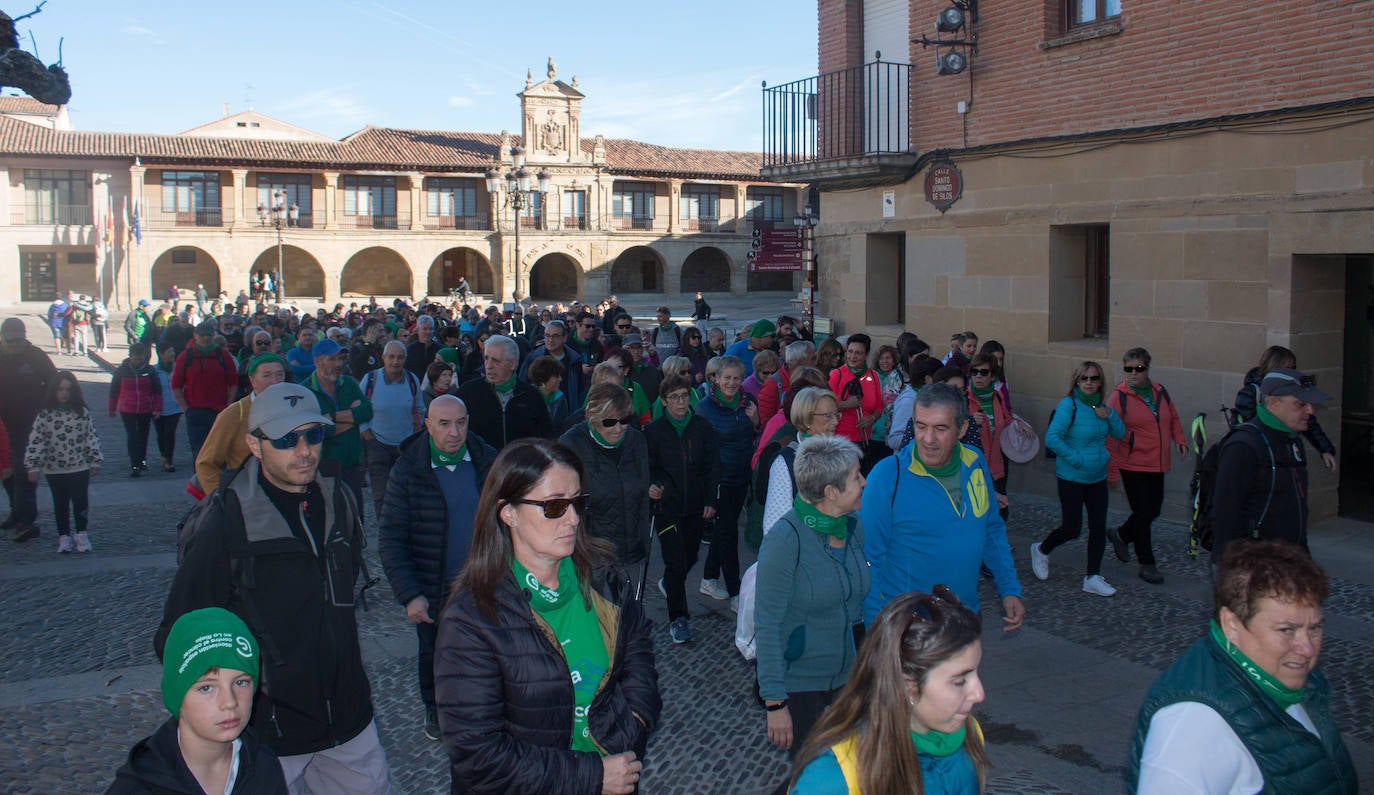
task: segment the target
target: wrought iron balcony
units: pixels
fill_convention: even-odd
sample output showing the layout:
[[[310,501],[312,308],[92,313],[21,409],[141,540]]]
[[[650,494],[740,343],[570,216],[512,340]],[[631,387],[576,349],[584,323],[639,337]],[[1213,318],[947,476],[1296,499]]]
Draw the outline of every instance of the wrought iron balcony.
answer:
[[[48,203],[28,203],[18,207],[13,207],[11,215],[11,223],[17,225],[72,225],[83,226],[93,224],[90,205],[75,205]]]
[[[918,157],[911,144],[910,64],[877,61],[763,89],[763,176],[780,181],[824,183],[828,188],[883,184],[904,180]]]
[[[428,215],[424,217],[423,225],[426,230],[491,230],[489,216],[485,214],[478,214],[474,215]]]

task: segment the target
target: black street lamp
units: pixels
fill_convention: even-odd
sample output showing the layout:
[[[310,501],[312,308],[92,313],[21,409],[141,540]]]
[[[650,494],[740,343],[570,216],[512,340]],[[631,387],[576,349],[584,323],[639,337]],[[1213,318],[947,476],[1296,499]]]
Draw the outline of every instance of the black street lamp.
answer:
[[[809,291],[803,304],[804,325],[814,334],[814,323],[815,305],[819,291],[818,277],[814,247],[814,229],[820,220],[812,214],[812,206],[808,205],[803,208],[803,213],[794,216],[793,223],[801,232],[807,274],[806,279]]]
[[[542,168],[534,178],[536,184],[532,188],[530,171],[525,167],[526,156],[523,147],[516,147],[511,151],[513,168],[503,174],[494,167],[485,173],[488,192],[493,195],[500,195],[504,183],[506,193],[503,204],[512,208],[514,212],[514,287],[512,295],[516,303],[526,298],[521,289],[520,275],[520,242],[521,212],[534,203],[536,194],[544,194],[550,191],[551,176],[547,170]]]
[[[283,302],[285,297],[283,274],[283,227],[299,225],[299,206],[294,203],[287,205],[288,196],[285,190],[279,189],[272,194],[272,204],[269,208],[266,204],[260,203],[256,209],[261,225],[266,225],[270,222],[275,229],[278,260],[276,279],[276,296],[278,303]]]

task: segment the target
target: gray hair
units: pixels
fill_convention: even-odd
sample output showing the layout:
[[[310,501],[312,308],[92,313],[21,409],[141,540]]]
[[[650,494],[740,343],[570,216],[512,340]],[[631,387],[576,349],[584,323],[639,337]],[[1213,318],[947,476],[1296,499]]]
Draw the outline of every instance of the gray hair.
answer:
[[[417,329],[420,326],[426,326],[432,328],[436,325],[433,316],[427,315],[420,315],[416,320]]]
[[[672,355],[672,356],[665,357],[661,365],[661,370],[665,376],[675,374],[680,370],[684,368],[691,368],[691,361],[685,356]]]
[[[498,358],[519,360],[519,348],[517,343],[511,338],[501,335],[493,335],[488,339],[484,350],[484,354],[490,355],[494,348],[500,351]]]
[[[956,428],[961,427],[968,418],[968,399],[963,391],[950,384],[941,382],[921,387],[917,393],[915,404],[915,408],[948,408],[954,411],[955,423]]]
[[[383,352],[384,354],[389,351],[394,347],[400,350],[404,354],[406,351],[406,347],[400,342],[396,340],[390,340],[384,347]]]
[[[714,358],[718,360],[717,375],[722,372],[728,369],[736,369],[740,370],[742,377],[746,371],[744,363],[739,357],[731,355],[723,355]]]
[[[784,349],[785,365],[789,371],[806,362],[815,353],[815,346],[812,341],[800,340],[791,343]]]
[[[797,449],[793,469],[793,473],[798,495],[805,501],[814,505],[825,500],[825,486],[832,486],[840,491],[844,491],[849,475],[861,458],[861,451],[855,443],[845,438],[833,435],[817,435],[803,440]]]
[[[563,333],[566,338],[568,332],[567,325],[561,320],[554,319],[548,322],[545,326],[546,335],[548,330],[556,328]]]
[[[261,326],[255,325],[249,325],[244,330],[242,337],[242,344],[246,347],[251,348],[254,339],[258,333],[265,331]]]

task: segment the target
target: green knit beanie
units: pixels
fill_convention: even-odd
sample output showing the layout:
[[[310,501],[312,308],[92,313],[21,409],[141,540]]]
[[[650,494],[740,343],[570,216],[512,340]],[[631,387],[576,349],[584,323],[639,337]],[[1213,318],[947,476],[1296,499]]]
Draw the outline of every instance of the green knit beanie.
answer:
[[[760,319],[751,326],[748,336],[752,339],[762,338],[776,335],[776,327],[774,323],[767,319]]]
[[[222,608],[212,607],[192,611],[183,615],[175,622],[167,639],[163,656],[164,665],[161,687],[164,704],[174,717],[179,717],[180,708],[187,692],[211,667],[241,671],[253,677],[255,686],[258,680],[260,650],[256,640],[246,625],[238,616]]]

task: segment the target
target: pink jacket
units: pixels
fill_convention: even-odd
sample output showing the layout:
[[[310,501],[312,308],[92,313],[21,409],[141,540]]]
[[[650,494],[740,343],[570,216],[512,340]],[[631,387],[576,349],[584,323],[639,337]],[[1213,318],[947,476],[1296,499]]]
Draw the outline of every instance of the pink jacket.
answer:
[[[127,360],[114,372],[107,403],[108,411],[135,414],[161,413],[162,408],[161,378],[155,368],[150,364],[136,370]]]
[[[1106,442],[1110,457],[1108,472],[1108,482],[1119,482],[1121,469],[1143,472],[1167,473],[1171,467],[1171,454],[1169,441],[1180,444],[1186,443],[1179,415],[1166,389],[1154,382],[1150,382],[1154,401],[1159,410],[1157,417],[1144,400],[1123,380],[1107,398],[1109,404],[1123,420],[1126,430],[1125,437],[1119,440],[1109,437]]]

